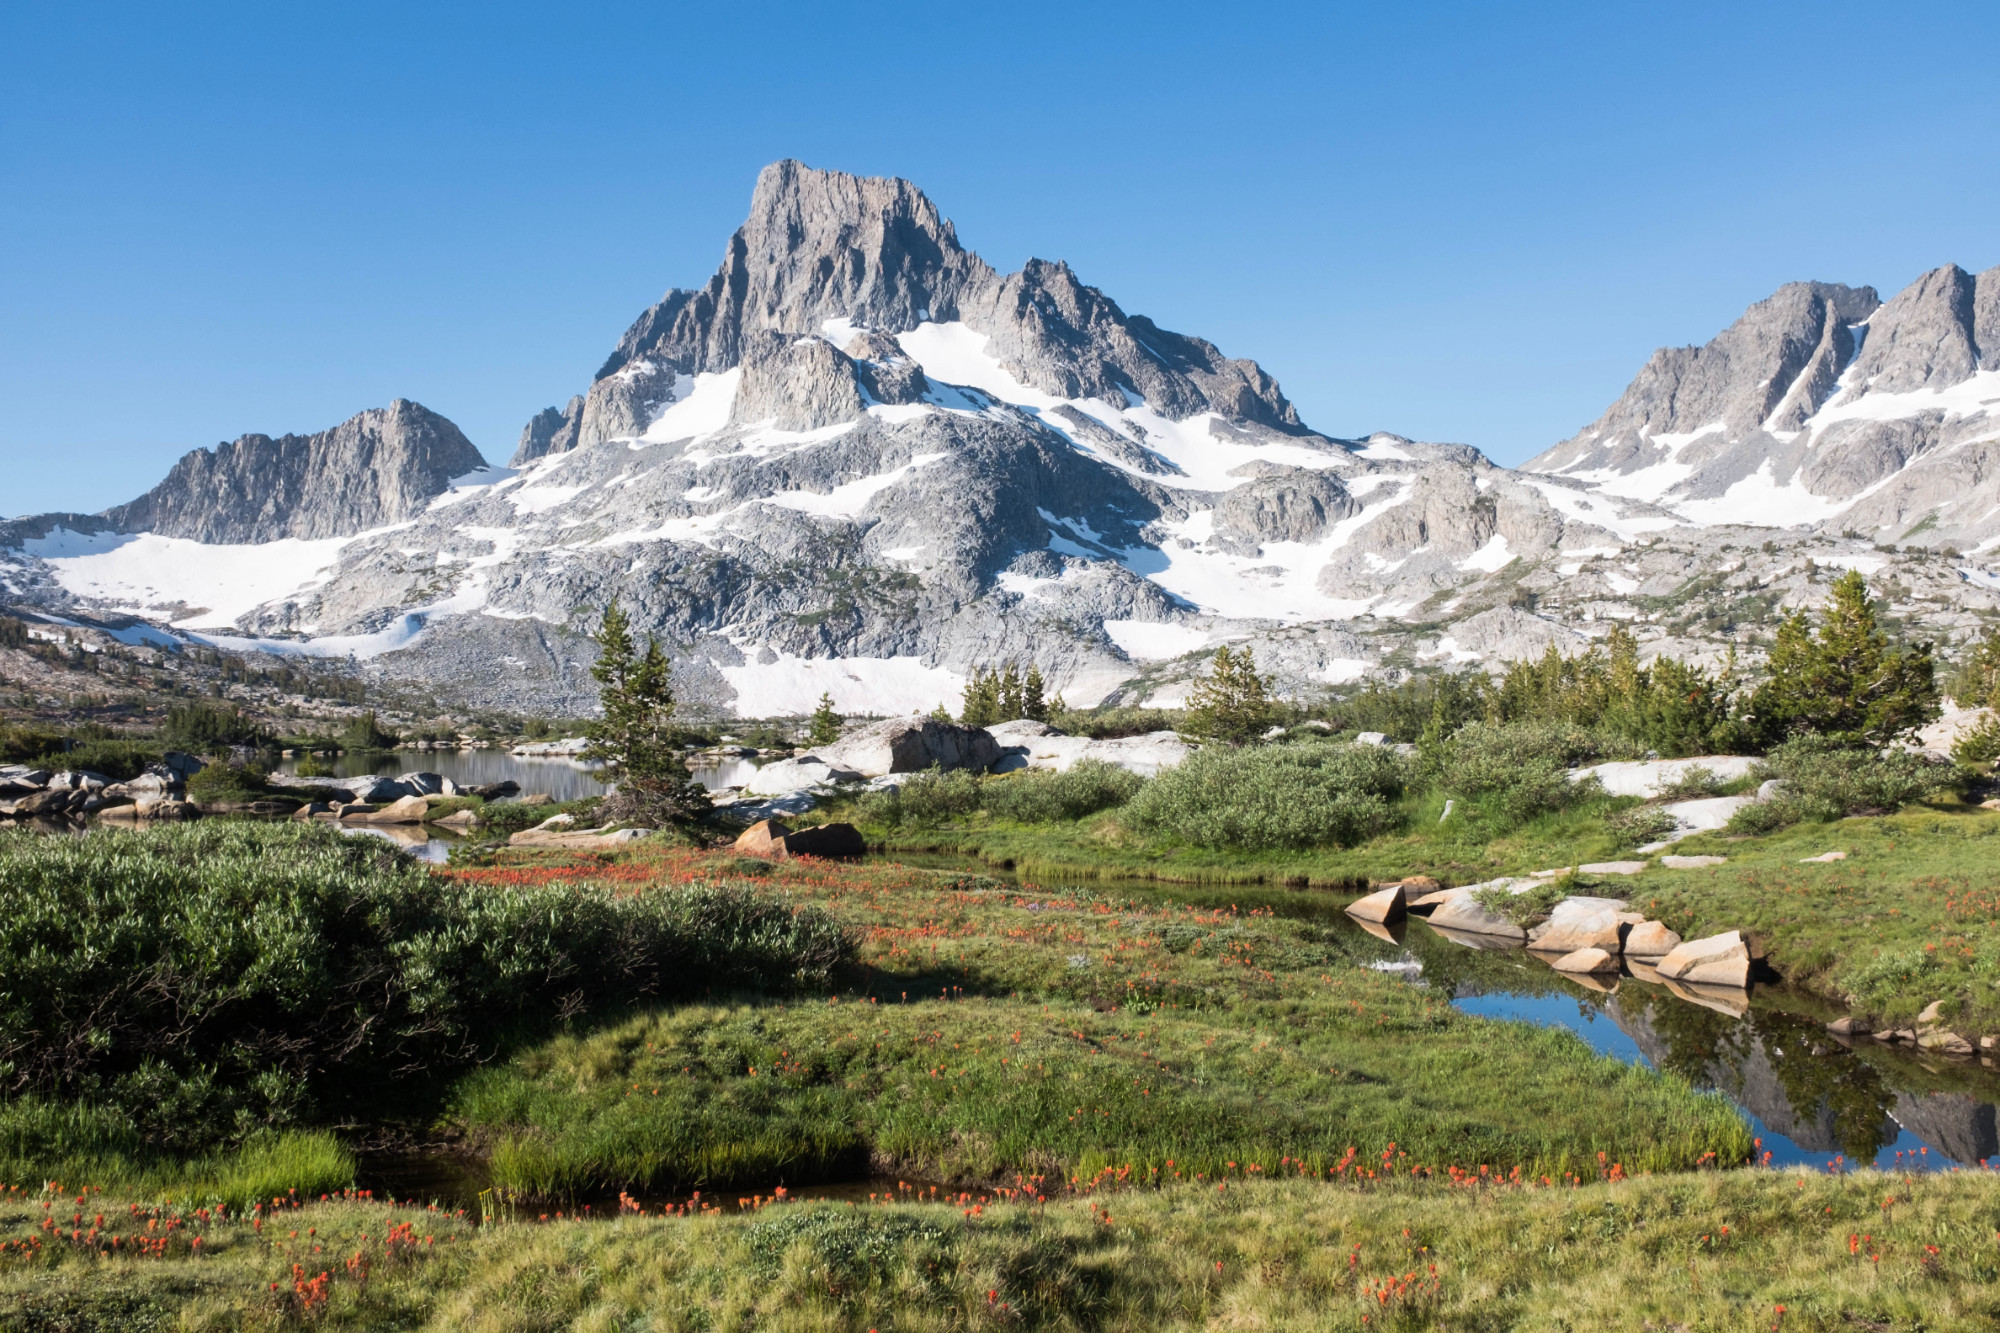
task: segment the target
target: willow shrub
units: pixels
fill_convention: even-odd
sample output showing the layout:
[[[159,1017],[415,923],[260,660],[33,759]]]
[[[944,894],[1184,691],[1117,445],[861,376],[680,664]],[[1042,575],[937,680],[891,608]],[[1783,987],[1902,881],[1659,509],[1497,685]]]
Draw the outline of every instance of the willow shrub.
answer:
[[[1562,722],[1521,722],[1497,724],[1474,722],[1427,748],[1423,763],[1431,785],[1438,793],[1473,803],[1510,822],[1521,823],[1604,795],[1599,782],[1571,782],[1568,770],[1607,757],[1630,757],[1626,754],[1607,755],[1606,750],[1627,748],[1576,725]]]
[[[49,1097],[126,1120],[145,1144],[186,1152],[385,1100],[393,1084],[408,1091],[576,1017],[660,997],[787,989],[821,981],[854,952],[847,934],[825,913],[734,889],[695,886],[624,895],[593,885],[498,885],[435,877],[387,844],[310,826],[209,822],[144,832],[100,830],[78,838],[0,833],[0,1098]]]
[[[1280,746],[1203,748],[1149,782],[1126,806],[1122,821],[1139,832],[1176,836],[1197,846],[1251,850],[1295,849],[1321,845],[1350,846],[1389,829],[1397,822],[1396,803],[1407,783],[1406,765],[1396,753],[1380,746],[1307,742]]]

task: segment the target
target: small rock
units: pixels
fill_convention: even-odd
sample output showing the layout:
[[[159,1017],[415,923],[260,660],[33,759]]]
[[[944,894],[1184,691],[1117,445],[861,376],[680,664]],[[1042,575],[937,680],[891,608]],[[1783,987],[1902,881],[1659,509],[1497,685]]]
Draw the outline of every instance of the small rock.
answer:
[[[476,812],[470,809],[465,809],[434,821],[438,826],[464,830],[479,827],[479,820]]]
[[[305,821],[322,814],[331,813],[333,808],[329,803],[322,801],[311,801],[295,810],[291,817],[295,820]]]
[[[1968,1056],[1974,1053],[1974,1048],[1971,1042],[1959,1035],[1948,1031],[1933,1031],[1919,1034],[1917,1044],[1921,1049],[1938,1051],[1948,1055]]]
[[[1804,864],[1817,863],[1830,863],[1845,860],[1849,854],[1845,851],[1831,851],[1814,857],[1801,858],[1800,863]]]
[[[1363,897],[1348,905],[1345,910],[1349,915],[1361,920],[1379,923],[1384,923],[1405,918],[1407,910],[1407,900],[1404,884],[1398,883]]]
[[[1699,984],[1743,987],[1748,985],[1751,961],[1749,948],[1738,931],[1733,930],[1721,934],[1682,943],[1660,959],[1656,966],[1662,978]]]
[[[1940,1020],[1940,1013],[1943,1001],[1932,1001],[1920,1013],[1917,1020],[1919,1030],[1937,1025]]]
[[[1633,927],[1622,942],[1626,956],[1649,959],[1664,959],[1683,943],[1677,933],[1655,920],[1649,920]]]
[[[1756,800],[1760,802],[1767,802],[1781,795],[1786,788],[1786,784],[1781,779],[1767,779],[1760,784],[1755,795]]]
[[[1387,744],[1388,739],[1385,733],[1369,731],[1358,733],[1355,739],[1356,744],[1380,747]]]
[[[519,803],[525,806],[546,806],[554,803],[552,795],[545,793],[535,793],[521,798]]]
[[[1585,974],[1618,970],[1618,961],[1615,955],[1601,948],[1591,947],[1571,952],[1556,960],[1552,965],[1558,971]]]
[[[1827,1024],[1827,1030],[1838,1036],[1852,1036],[1858,1031],[1863,1030],[1863,1026],[1853,1016],[1844,1016]]]
[[[1724,864],[1728,858],[1716,855],[1666,855],[1659,858],[1663,867],[1671,869],[1695,869]]]
[[[1576,867],[1578,873],[1591,874],[1630,875],[1638,874],[1646,868],[1646,862],[1629,860],[1582,864]]]

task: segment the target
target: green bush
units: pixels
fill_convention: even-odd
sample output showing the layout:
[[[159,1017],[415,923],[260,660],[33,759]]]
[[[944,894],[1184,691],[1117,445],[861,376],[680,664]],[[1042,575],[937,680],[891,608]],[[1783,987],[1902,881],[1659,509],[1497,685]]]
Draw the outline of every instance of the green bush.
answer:
[[[1202,749],[1148,783],[1126,807],[1124,821],[1138,831],[1179,836],[1194,845],[1251,849],[1288,849],[1327,844],[1349,846],[1390,828],[1397,821],[1393,802],[1402,795],[1406,781],[1405,765],[1393,751],[1377,746],[1299,743],[1282,746]]]
[[[967,818],[981,807],[980,778],[965,770],[946,771],[934,766],[899,786],[868,794],[861,799],[860,808],[864,819],[894,828],[904,825],[931,827]]]
[[[1128,803],[1145,784],[1144,778],[1102,760],[1084,759],[1063,772],[1029,770],[982,784],[982,804],[995,817],[1028,824],[1073,821]]]
[[[1601,783],[1570,781],[1567,770],[1600,759],[1614,744],[1574,724],[1559,722],[1521,722],[1504,724],[1470,723],[1429,749],[1423,760],[1431,784],[1442,794],[1467,800],[1512,822],[1523,822],[1603,795]]]
[[[1639,846],[1665,838],[1677,829],[1678,819],[1657,806],[1640,805],[1607,815],[1604,821],[1607,828],[1622,846]]]
[[[257,800],[268,794],[269,786],[265,774],[253,767],[223,763],[210,763],[186,780],[186,787],[189,797],[196,802],[236,802]]]
[[[318,827],[217,822],[143,832],[99,830],[74,839],[0,833],[0,1098],[33,1095],[81,1103],[130,1120],[144,1141],[184,1151],[423,1089],[425,1075],[447,1073],[578,1015],[646,999],[744,988],[770,991],[821,980],[852,956],[852,943],[831,917],[766,898],[701,885],[634,895],[590,885],[483,882],[434,876],[386,844]]]
[[[1052,714],[1048,722],[1056,730],[1065,734],[1100,739],[1120,738],[1179,729],[1186,717],[1183,710],[1152,709],[1126,706],[1095,709],[1063,710]]]
[[[1837,738],[1805,735],[1774,748],[1767,757],[1762,776],[1779,778],[1784,784],[1775,797],[1739,811],[1728,826],[1732,832],[1758,833],[1800,822],[1827,822],[1850,815],[1885,813],[1935,795],[1955,785],[1959,778],[1955,766],[1900,748],[1881,751]]]

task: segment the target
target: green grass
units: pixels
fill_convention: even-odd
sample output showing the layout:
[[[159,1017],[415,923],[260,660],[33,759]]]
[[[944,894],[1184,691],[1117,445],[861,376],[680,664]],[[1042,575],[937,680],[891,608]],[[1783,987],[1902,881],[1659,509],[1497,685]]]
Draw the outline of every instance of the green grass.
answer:
[[[492,1146],[497,1183],[550,1195],[576,1189],[801,1181],[854,1170],[858,1161],[943,1181],[993,1180],[1027,1172],[1070,1177],[1128,1164],[1148,1178],[1220,1173],[1232,1161],[1275,1171],[1288,1158],[1325,1168],[1352,1147],[1370,1155],[1395,1142],[1401,1166],[1522,1168],[1534,1175],[1595,1172],[1599,1151],[1633,1171],[1689,1168],[1709,1153],[1732,1164],[1751,1155],[1748,1128],[1726,1101],[1592,1052],[1571,1034],[1466,1016],[1451,1008],[1448,994],[1356,965],[1377,956],[1373,939],[1262,913],[1032,893],[894,869],[779,868],[762,881],[833,913],[862,939],[862,970],[840,980],[832,993],[781,1003],[681,1006],[545,1044],[470,1077],[452,1100],[452,1118]]]
[[[1650,1177],[1570,1188],[1257,1181],[1115,1190],[1033,1204],[772,1205],[755,1212],[508,1221],[485,1227],[420,1207],[335,1200],[224,1218],[113,1196],[18,1192],[0,1202],[0,1327],[131,1333],[316,1327],[503,1333],[629,1329],[936,1333],[1011,1329],[1168,1331],[1247,1328],[1507,1333],[1549,1330],[1894,1330],[1935,1333],[1990,1329],[2000,1317],[1999,1182],[1981,1172],[1905,1179],[1872,1172],[1837,1177],[1750,1171]],[[122,1238],[115,1257],[97,1257],[101,1245],[48,1238],[45,1217],[82,1232],[100,1215]],[[134,1257],[125,1241],[175,1222],[164,1256]],[[325,1299],[306,1311],[293,1283],[327,1273]],[[413,1244],[384,1243],[392,1223],[411,1223]],[[21,1255],[14,1247],[38,1237],[41,1250]]]

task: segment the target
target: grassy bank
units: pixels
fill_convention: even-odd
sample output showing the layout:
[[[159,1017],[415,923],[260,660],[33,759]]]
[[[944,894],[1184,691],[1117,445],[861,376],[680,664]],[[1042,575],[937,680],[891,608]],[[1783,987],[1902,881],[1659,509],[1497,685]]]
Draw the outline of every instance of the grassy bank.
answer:
[[[1189,1330],[1210,1328],[1524,1330],[1586,1329],[1987,1330],[2000,1318],[1997,1182],[1977,1172],[1907,1179],[1870,1172],[1831,1178],[1753,1171],[1636,1179],[1563,1188],[1256,1181],[1119,1190],[1039,1205],[777,1205],[755,1213],[510,1222],[483,1228],[421,1208],[338,1201],[270,1209],[259,1219],[200,1217],[104,1195],[8,1195],[0,1211],[0,1327],[211,1330],[297,1326],[474,1330],[478,1333],[608,1329],[937,1330],[1013,1329]],[[157,1235],[179,1216],[159,1257],[133,1255],[132,1235]],[[69,1242],[101,1215],[98,1239]],[[60,1236],[41,1226],[59,1212]]]
[[[1219,1175],[1233,1162],[1276,1172],[1289,1160],[1323,1171],[1353,1149],[1372,1156],[1394,1142],[1400,1167],[1521,1169],[1532,1176],[1593,1175],[1601,1153],[1631,1172],[1744,1161],[1752,1151],[1747,1129],[1725,1101],[1591,1052],[1573,1035],[1464,1016],[1440,993],[1360,965],[1376,955],[1345,931],[1259,913],[1039,892],[891,867],[779,866],[683,855],[674,874],[702,878],[754,871],[756,881],[842,921],[861,941],[858,963],[824,994],[752,1003],[677,1007],[546,1043],[471,1076],[453,1097],[451,1117],[491,1146],[498,1183],[541,1192],[811,1180],[866,1164],[957,1182],[1039,1172],[1056,1179],[1127,1166],[1147,1179]],[[458,871],[468,883],[514,871]]]

